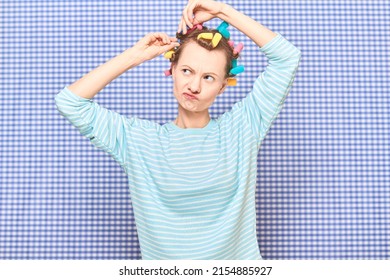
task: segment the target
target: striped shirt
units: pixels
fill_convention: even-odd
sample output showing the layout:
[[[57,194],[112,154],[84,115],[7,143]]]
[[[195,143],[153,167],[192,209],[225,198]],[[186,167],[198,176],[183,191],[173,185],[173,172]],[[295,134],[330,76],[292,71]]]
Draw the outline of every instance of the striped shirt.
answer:
[[[56,109],[73,125],[98,148],[106,152],[119,163],[127,174],[142,258],[146,260],[155,259],[262,259],[257,239],[255,195],[257,172],[257,157],[261,143],[281,110],[293,83],[301,55],[301,51],[284,38],[279,32],[278,35],[260,49],[268,59],[268,66],[255,80],[253,88],[246,97],[233,105],[230,111],[226,112],[217,119],[212,119],[204,128],[180,128],[172,121],[163,125],[133,116],[127,117],[107,109],[92,100],[78,96],[65,87],[55,96]]]

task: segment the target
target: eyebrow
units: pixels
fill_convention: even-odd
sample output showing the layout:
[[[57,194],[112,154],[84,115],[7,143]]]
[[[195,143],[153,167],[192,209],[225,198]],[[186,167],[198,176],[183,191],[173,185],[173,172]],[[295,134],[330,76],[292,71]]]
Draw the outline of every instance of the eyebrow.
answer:
[[[215,73],[211,72],[206,73],[204,74],[212,74],[218,77],[219,77],[219,75]],[[182,67],[187,67],[191,69],[192,70],[193,70],[190,66],[186,65],[182,65]]]

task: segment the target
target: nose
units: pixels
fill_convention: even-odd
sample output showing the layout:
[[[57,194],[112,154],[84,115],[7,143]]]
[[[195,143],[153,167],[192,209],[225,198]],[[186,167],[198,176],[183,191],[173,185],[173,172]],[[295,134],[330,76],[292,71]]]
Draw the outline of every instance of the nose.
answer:
[[[200,81],[197,77],[193,77],[188,83],[188,89],[193,93],[199,93],[200,91]]]

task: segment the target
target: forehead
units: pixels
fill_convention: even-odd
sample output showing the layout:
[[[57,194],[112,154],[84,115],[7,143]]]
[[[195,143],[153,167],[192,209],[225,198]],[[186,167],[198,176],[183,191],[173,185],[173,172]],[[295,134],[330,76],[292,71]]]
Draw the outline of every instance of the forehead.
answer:
[[[191,67],[199,67],[203,68],[204,72],[208,72],[209,71],[218,73],[224,73],[225,69],[226,61],[226,56],[222,50],[212,50],[210,51],[204,48],[193,42],[189,42],[183,49],[178,62],[179,65],[188,65]]]

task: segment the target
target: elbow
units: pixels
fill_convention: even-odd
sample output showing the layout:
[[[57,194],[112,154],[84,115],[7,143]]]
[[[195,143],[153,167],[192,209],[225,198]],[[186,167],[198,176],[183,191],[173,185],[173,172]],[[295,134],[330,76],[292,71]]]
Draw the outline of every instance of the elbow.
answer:
[[[54,97],[54,103],[57,110],[58,111],[61,113],[60,106],[60,102],[61,104],[60,99],[58,92]]]
[[[298,64],[301,58],[301,50],[299,48],[295,47],[294,46],[294,51],[292,55],[292,59],[294,59]]]
[[[77,104],[68,96],[66,94],[64,91],[65,90],[62,90],[54,96],[54,101],[56,109],[61,115],[65,117],[70,114],[76,110]]]
[[[292,52],[291,56],[289,58],[290,63],[289,63],[296,71],[296,68],[298,68],[301,58],[301,53],[300,49],[299,49],[295,47],[294,52]]]
[[[66,105],[68,102],[68,100],[64,98],[63,94],[59,93],[57,93],[54,98],[54,101],[56,109],[61,115],[65,115],[66,107],[67,109]]]
[[[296,51],[296,55],[300,58],[299,59],[301,58],[301,50],[299,48],[295,47]]]
[[[298,48],[292,45],[292,46],[287,53],[285,53],[281,63],[285,63],[283,64],[287,67],[290,66],[294,66],[294,67],[298,66],[301,59],[301,50]]]
[[[54,100],[57,110],[62,114],[66,113],[71,113],[75,111],[88,111],[90,107],[92,107],[93,103],[92,99],[86,99],[79,96],[78,96],[70,91],[67,87],[64,87],[60,92],[55,95]]]

